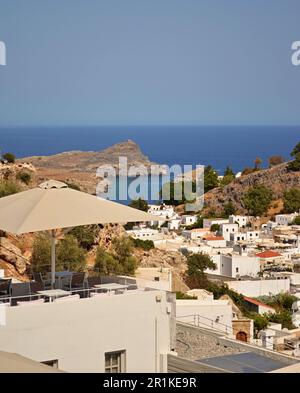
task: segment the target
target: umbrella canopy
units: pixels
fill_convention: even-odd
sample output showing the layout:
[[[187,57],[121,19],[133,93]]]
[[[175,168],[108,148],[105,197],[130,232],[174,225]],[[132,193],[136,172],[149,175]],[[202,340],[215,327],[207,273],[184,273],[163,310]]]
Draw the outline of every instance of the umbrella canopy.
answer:
[[[12,195],[6,197],[0,198],[0,229],[16,234],[49,230],[52,232],[52,283],[54,282],[55,270],[55,251],[54,230],[56,229],[93,224],[120,223],[133,222],[156,221],[163,220],[161,218],[136,209],[103,199],[86,193],[71,189],[64,183],[58,181],[50,180],[35,188]]]
[[[0,199],[0,229],[17,234],[86,225],[99,223],[103,224],[112,223],[141,222],[146,221],[158,221],[162,219],[157,216],[151,215],[145,212],[82,192],[68,188],[66,184],[61,182],[50,180],[33,189],[5,197]]]

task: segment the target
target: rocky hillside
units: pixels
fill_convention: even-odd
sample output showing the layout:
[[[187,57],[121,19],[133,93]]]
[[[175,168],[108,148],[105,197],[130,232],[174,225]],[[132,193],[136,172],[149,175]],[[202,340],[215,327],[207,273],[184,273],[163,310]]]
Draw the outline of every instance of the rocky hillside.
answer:
[[[0,163],[0,180],[10,180],[17,181],[21,179],[18,179],[21,174],[26,172],[26,173],[30,174],[30,177],[34,177],[36,173],[36,169],[32,164],[24,162],[21,162],[17,163],[5,163],[7,164]]]
[[[94,193],[99,180],[96,176],[97,167],[112,165],[117,171],[119,162],[119,157],[127,157],[128,165],[143,165],[147,168],[154,164],[148,157],[143,154],[139,146],[131,140],[130,140],[113,145],[101,151],[70,151],[48,156],[35,156],[22,158],[17,162],[24,162],[32,164],[36,168],[38,175],[38,181],[40,182],[50,178],[78,185],[84,191]]]
[[[0,269],[4,269],[5,276],[9,277],[13,277],[18,279],[25,282],[28,278],[26,272],[27,269],[30,264],[31,247],[32,245],[33,235],[14,236],[6,233],[6,237],[0,237]]]
[[[268,169],[258,171],[236,179],[231,183],[223,188],[219,187],[210,191],[205,194],[205,210],[208,211],[212,209],[217,212],[221,212],[223,204],[231,200],[235,205],[240,213],[245,213],[245,210],[242,205],[242,198],[249,188],[258,184],[262,184],[271,189],[275,200],[280,200],[282,197],[285,190],[296,187],[300,188],[300,172],[287,172],[287,162]]]
[[[119,143],[100,151],[70,151],[48,156],[35,156],[22,158],[22,161],[28,162],[34,165],[38,170],[43,169],[66,170],[71,171],[94,172],[100,166],[109,164],[114,166],[118,165],[120,155],[128,158],[128,164],[139,164],[150,165],[151,163],[147,156],[143,154],[139,146],[131,140],[123,142]]]

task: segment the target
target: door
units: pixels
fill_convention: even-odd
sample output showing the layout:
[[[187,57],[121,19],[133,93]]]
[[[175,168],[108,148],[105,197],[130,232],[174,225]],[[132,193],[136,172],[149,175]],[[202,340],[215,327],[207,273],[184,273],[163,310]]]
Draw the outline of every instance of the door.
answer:
[[[247,342],[247,333],[243,332],[245,331],[241,331],[237,333],[236,338],[237,340]]]

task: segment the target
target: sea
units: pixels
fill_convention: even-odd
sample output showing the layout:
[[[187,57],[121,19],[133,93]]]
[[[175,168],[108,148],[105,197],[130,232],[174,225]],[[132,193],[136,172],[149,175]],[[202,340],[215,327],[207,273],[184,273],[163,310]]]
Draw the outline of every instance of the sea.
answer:
[[[142,151],[151,161],[170,166],[177,164],[181,166],[186,165],[212,165],[221,176],[226,166],[231,166],[236,173],[246,167],[253,166],[256,156],[263,160],[262,167],[268,167],[268,158],[273,155],[282,155],[287,161],[293,148],[300,140],[300,126],[170,126],[109,126],[29,127],[0,127],[0,148],[2,152],[12,152],[19,158],[35,155],[51,155],[61,152],[74,150],[91,151],[98,151],[117,143],[131,139],[139,145]]]

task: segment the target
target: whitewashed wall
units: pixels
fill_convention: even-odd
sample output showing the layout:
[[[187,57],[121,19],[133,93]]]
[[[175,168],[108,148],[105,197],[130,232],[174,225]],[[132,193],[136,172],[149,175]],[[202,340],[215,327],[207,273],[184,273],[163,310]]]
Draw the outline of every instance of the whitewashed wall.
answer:
[[[135,293],[116,295],[97,298],[90,298],[61,303],[48,303],[39,305],[8,307],[6,314],[6,326],[0,326],[0,350],[17,353],[39,362],[44,361],[58,359],[58,368],[70,372],[104,372],[105,352],[126,350],[126,372],[154,372],[160,370],[160,354],[168,353],[170,349],[170,314],[165,292],[154,291]],[[161,301],[157,301],[157,296],[161,297]]]
[[[274,295],[278,294],[282,292],[289,292],[290,288],[290,279],[276,279],[274,280],[257,280],[253,281],[249,280],[241,281],[229,281],[225,283],[232,289],[239,293],[240,293],[246,296],[253,297],[265,296]]]

